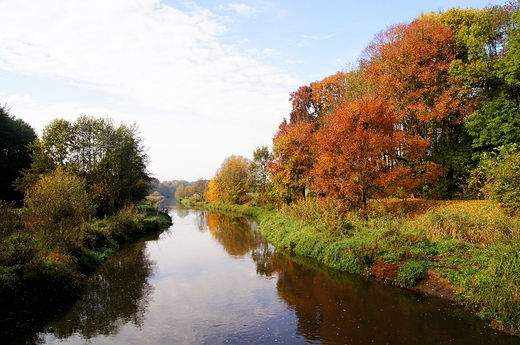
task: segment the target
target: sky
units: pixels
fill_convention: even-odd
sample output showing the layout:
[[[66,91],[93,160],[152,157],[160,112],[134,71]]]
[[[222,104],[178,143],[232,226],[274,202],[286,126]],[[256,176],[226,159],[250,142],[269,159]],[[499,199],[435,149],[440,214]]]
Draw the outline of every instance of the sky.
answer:
[[[502,4],[506,1],[454,0],[418,1],[373,0],[357,1],[302,0],[294,1],[246,0],[231,2],[214,0],[194,1],[156,0],[0,0],[0,104],[8,106],[11,114],[32,126],[38,135],[55,119],[60,118],[73,122],[82,114],[111,119],[117,124],[137,125],[149,159],[148,171],[161,181],[211,179],[225,158],[235,154],[250,158],[256,147],[269,146],[280,122],[291,113],[290,93],[302,86],[353,66],[376,34],[395,24],[410,22],[422,12],[440,11],[455,7],[482,8],[490,4]]]

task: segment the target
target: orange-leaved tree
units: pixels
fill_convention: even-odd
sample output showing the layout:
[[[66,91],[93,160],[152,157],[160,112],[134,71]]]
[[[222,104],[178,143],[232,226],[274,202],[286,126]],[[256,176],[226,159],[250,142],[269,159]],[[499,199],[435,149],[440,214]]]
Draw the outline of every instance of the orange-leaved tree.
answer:
[[[273,186],[274,197],[282,202],[289,203],[305,197],[305,190],[310,186],[311,176],[311,170],[314,164],[316,147],[315,142],[315,133],[316,123],[303,121],[289,124],[285,119],[280,125],[277,133],[273,139],[273,160],[269,163],[270,176]]]
[[[385,101],[374,96],[367,96],[351,102],[333,112],[326,123],[317,134],[319,153],[313,169],[314,179],[313,184],[314,190],[319,194],[343,201],[348,208],[366,208],[369,198],[388,196],[399,188],[414,187],[415,180],[412,175],[410,167],[405,164],[404,153],[415,157],[424,153],[427,145],[426,141],[411,136],[399,126],[396,114],[386,105]]]
[[[379,95],[387,100],[389,106],[396,114],[403,129],[412,135],[418,135],[430,143],[424,165],[417,167],[422,169],[437,164],[448,169],[452,183],[458,167],[457,162],[461,155],[462,141],[466,139],[464,125],[467,117],[471,111],[471,98],[468,92],[463,90],[460,80],[450,75],[450,65],[456,57],[455,37],[450,28],[433,19],[424,17],[407,24],[395,25],[378,35],[365,51],[365,58],[362,64],[365,79],[372,84]]]

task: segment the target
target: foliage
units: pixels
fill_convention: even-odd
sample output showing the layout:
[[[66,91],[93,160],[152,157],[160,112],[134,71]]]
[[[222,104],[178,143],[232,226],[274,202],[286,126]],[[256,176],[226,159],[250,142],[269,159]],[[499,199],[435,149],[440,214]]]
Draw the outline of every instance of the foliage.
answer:
[[[218,196],[218,200],[228,203],[243,204],[248,200],[247,194],[250,190],[251,179],[250,174],[250,160],[244,157],[232,155],[223,161],[213,180],[214,182],[214,190]]]
[[[267,146],[263,146],[255,149],[253,153],[253,159],[249,167],[251,176],[251,187],[252,191],[261,194],[266,193],[269,183],[270,183],[268,166],[269,162],[273,160],[273,154],[269,150]]]
[[[63,167],[80,177],[85,179],[87,191],[95,204],[98,216],[113,214],[128,204],[141,201],[148,193],[150,178],[146,170],[146,164],[148,159],[136,126],[127,126],[123,124],[116,127],[110,119],[96,119],[91,116],[81,115],[74,124],[62,119],[56,119],[43,130],[42,138],[33,144],[33,162],[30,170],[26,171],[23,178],[19,183],[21,189],[27,189],[37,182],[41,176],[54,170],[58,167]]]
[[[75,241],[62,241],[56,236],[49,236],[45,233],[24,228],[0,238],[0,313],[2,322],[16,314],[30,313],[48,308],[60,308],[71,298],[80,292],[87,273],[89,274],[123,243],[166,228],[171,225],[171,218],[166,214],[157,211],[149,204],[142,204],[137,207],[127,207],[114,216],[83,223],[65,232],[75,234]],[[53,175],[63,177],[67,180],[78,178],[73,175],[62,176],[59,168]],[[31,215],[23,213],[22,218]]]
[[[35,131],[26,123],[20,119],[17,119],[9,113],[9,109],[5,106],[0,106],[0,200],[20,202],[24,196],[14,188],[13,184],[20,175],[22,170],[29,168],[31,161],[27,147],[36,137]]]
[[[403,129],[411,136],[417,136],[430,143],[425,153],[425,165],[437,164],[446,169],[447,187],[446,194],[450,195],[465,176],[464,169],[471,155],[464,151],[464,142],[467,138],[464,125],[467,116],[471,113],[473,105],[469,92],[461,90],[460,79],[452,78],[450,74],[450,67],[456,56],[455,36],[451,30],[436,20],[427,18],[419,18],[408,24],[394,25],[376,37],[366,50],[362,66],[365,78],[374,85],[377,92],[388,101],[390,107],[396,114]],[[420,174],[424,165],[419,165],[413,168]]]
[[[512,77],[515,73],[515,41],[518,35],[513,14],[519,5],[509,2],[502,6],[489,6],[481,10],[471,9],[452,9],[438,15],[440,21],[452,28],[456,35],[457,49],[457,59],[453,61],[450,70],[450,74],[462,81],[462,89],[469,90],[478,103],[478,107],[471,117],[468,127],[468,131],[473,137],[473,148],[479,152],[491,150],[502,145],[518,142],[520,133],[515,125],[518,117],[518,87],[514,82]]]
[[[11,203],[11,204],[4,201],[0,200],[0,242],[3,238],[7,237],[13,233],[22,231],[26,227],[23,223],[20,210],[15,209],[15,205]]]
[[[481,166],[485,175],[485,181],[482,189],[485,195],[490,199],[498,201],[506,211],[512,214],[518,214],[520,211],[520,152],[517,145],[502,146],[496,154],[485,154]]]
[[[316,141],[314,132],[315,130],[315,124],[311,122],[301,122],[289,124],[285,121],[280,124],[279,129],[273,141],[273,161],[269,163],[270,177],[273,183],[273,191],[278,199],[286,203],[290,203],[305,197],[306,188],[309,188],[311,183],[311,170],[314,165],[315,159]]]
[[[426,147],[422,142],[406,136],[405,132],[398,127],[396,115],[387,108],[383,100],[370,97],[358,99],[334,111],[326,124],[321,128],[317,137],[319,152],[313,171],[315,178],[313,185],[316,192],[344,202],[352,209],[361,208],[365,209],[369,198],[380,197],[391,194],[400,186],[405,187],[410,178],[411,169],[400,163],[400,152],[405,148],[409,151],[422,152]]]
[[[86,191],[86,181],[75,175],[68,173],[62,168],[58,168],[53,172],[42,177],[36,184],[26,191],[25,201],[28,207],[29,226],[43,233],[53,241],[60,242],[70,242],[76,240],[79,234],[79,225],[88,219],[93,212],[93,206],[90,198]]]
[[[178,187],[182,185],[187,186],[191,184],[187,181],[183,180],[161,181],[155,180],[152,184],[149,193],[152,194],[155,192],[157,192],[166,198],[173,198]]]
[[[215,180],[210,180],[209,182],[208,180],[207,189],[205,195],[205,200],[211,203],[218,201],[218,193]]]

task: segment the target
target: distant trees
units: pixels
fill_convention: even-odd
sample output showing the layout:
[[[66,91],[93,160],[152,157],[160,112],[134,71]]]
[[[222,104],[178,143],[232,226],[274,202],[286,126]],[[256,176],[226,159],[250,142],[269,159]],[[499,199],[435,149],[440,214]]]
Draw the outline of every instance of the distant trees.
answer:
[[[9,113],[7,106],[0,106],[0,200],[20,203],[24,195],[13,186],[16,179],[20,177],[22,170],[29,168],[31,161],[29,153],[28,146],[32,141],[36,139],[36,133],[32,127],[20,119],[17,119]]]

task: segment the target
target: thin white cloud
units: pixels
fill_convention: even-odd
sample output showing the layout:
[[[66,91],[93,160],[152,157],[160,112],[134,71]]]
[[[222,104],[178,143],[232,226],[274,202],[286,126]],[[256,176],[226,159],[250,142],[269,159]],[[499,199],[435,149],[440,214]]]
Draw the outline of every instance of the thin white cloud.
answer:
[[[254,54],[243,52],[241,45],[233,46],[220,43],[222,36],[226,35],[228,19],[193,5],[187,13],[155,0],[48,0],[44,1],[22,0],[1,0],[0,5],[0,21],[6,30],[0,30],[0,68],[8,78],[24,75],[23,79],[36,78],[39,86],[61,84],[66,93],[74,92],[74,97],[61,96],[48,90],[41,94],[35,85],[24,89],[11,89],[9,79],[0,86],[0,102],[11,107],[15,116],[23,119],[39,131],[54,118],[61,117],[72,120],[83,112],[99,117],[109,116],[115,120],[139,124],[152,161],[151,170],[162,179],[211,177],[224,158],[232,154],[250,156],[255,147],[269,144],[278,123],[289,111],[288,95],[300,82],[297,78],[263,62],[265,58],[275,56],[276,52],[267,48]],[[164,141],[190,144],[190,150],[180,152]],[[235,11],[246,11],[245,7],[234,7]]]
[[[256,103],[271,106],[268,102],[273,92],[284,90],[294,84],[295,79],[275,68],[265,65],[250,57],[243,55],[233,47],[220,44],[217,38],[227,30],[209,11],[201,9],[186,13],[153,0],[124,1],[120,0],[92,0],[88,1],[68,0],[50,0],[43,2],[35,2],[31,0],[8,0],[0,2],[0,22],[10,29],[0,32],[0,68],[29,75],[64,78],[78,84],[127,97],[142,106],[169,111],[184,109],[223,118],[238,116],[241,109]]]
[[[324,40],[329,39],[335,36],[331,34],[328,35],[316,36],[301,35],[303,36],[301,37],[308,38],[314,40]]]
[[[253,17],[262,12],[262,11],[254,7],[249,6],[249,5],[237,3],[228,3],[220,5],[216,8],[219,10],[228,11],[233,11],[240,15],[242,15],[249,18]]]

